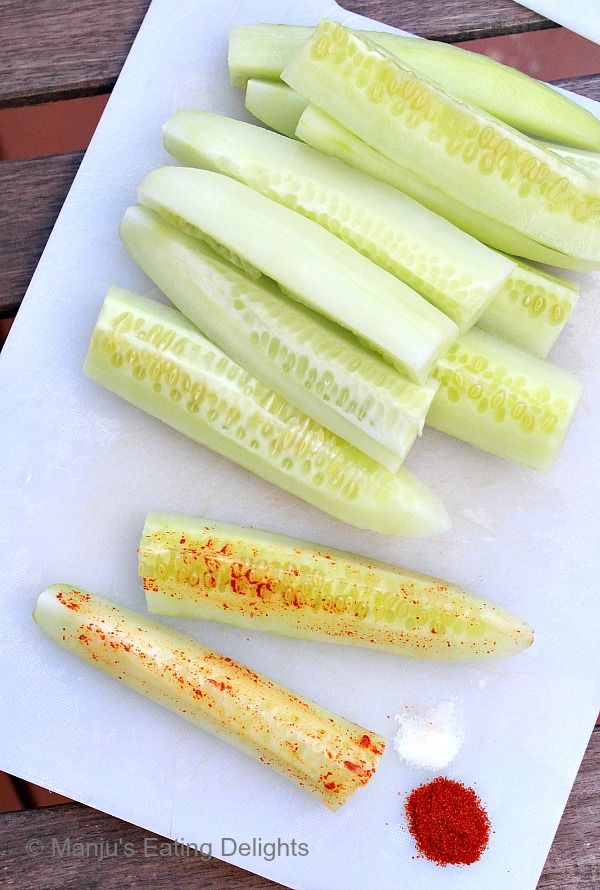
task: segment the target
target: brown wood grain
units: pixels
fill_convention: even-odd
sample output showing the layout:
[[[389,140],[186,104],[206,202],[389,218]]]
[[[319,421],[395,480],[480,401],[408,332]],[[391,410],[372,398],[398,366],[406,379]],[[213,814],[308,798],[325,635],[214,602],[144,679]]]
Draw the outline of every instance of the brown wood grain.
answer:
[[[557,27],[555,23],[510,0],[416,0],[337,0],[342,7],[428,38],[451,42]]]
[[[36,159],[0,162],[0,243],[0,317],[13,316],[17,310],[82,158],[82,151]]]
[[[57,0],[0,0],[0,41],[2,61],[0,65],[0,107],[97,94],[111,91],[149,4],[150,0]]]
[[[148,5],[149,0],[30,0],[0,0],[0,45],[3,49],[0,67],[0,107],[104,93],[112,89]],[[554,24],[510,0],[401,0],[343,0],[342,6],[425,36],[451,41],[550,27]]]
[[[20,890],[35,888],[46,890],[119,890],[123,888],[163,890],[201,888],[205,890],[273,890],[282,886],[215,859],[205,862],[195,855],[144,856],[144,838],[152,836],[149,832],[79,804],[68,804],[40,810],[0,815],[0,886]],[[598,828],[600,824],[600,730],[593,733],[537,890],[591,890],[600,886],[600,858],[598,854]],[[116,850],[116,855],[102,859],[98,856],[57,855],[66,838],[70,838],[72,852],[76,843],[106,843],[105,850]],[[126,855],[125,844],[131,844],[132,855]],[[27,843],[33,842],[35,850],[28,853]]]

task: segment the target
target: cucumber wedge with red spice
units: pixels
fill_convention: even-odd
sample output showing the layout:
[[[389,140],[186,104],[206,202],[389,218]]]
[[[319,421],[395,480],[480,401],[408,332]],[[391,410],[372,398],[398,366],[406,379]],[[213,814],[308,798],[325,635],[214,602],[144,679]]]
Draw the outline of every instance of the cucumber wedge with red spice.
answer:
[[[395,475],[323,427],[258,380],[202,334],[177,310],[114,286],[107,292],[91,341],[83,370],[91,379],[192,439],[347,523],[382,533],[420,537],[448,530],[449,518],[439,498],[403,466]]]
[[[337,810],[357,790],[368,782],[376,770],[385,747],[382,737],[333,713],[230,658],[206,647],[194,639],[113,602],[68,585],[57,584],[40,593],[32,616],[40,628],[59,645],[89,664],[200,728],[218,737],[272,768],[314,794],[330,809]]]
[[[530,258],[526,242],[532,241],[583,268],[600,268],[600,183],[546,149],[485,112],[454,99],[442,89],[357,34],[340,25],[324,20],[281,75],[285,82],[385,156],[428,181],[462,203],[511,228],[525,239],[520,249],[510,252]]]
[[[415,658],[458,661],[518,653],[533,643],[532,627],[501,608],[469,594],[451,583],[345,552],[258,530],[176,515],[152,513],[147,517],[139,547],[139,573],[143,580],[148,608],[153,613],[182,618],[208,619],[272,633],[362,647]]]

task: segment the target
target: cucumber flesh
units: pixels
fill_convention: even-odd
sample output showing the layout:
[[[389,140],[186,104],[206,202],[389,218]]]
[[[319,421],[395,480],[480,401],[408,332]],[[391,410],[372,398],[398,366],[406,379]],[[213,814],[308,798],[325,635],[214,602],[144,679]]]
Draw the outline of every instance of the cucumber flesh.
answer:
[[[387,157],[399,163],[463,203],[505,223],[531,239],[570,256],[600,266],[600,185],[554,154],[484,112],[455,100],[434,84],[345,27],[325,20],[282,74],[285,82]]]
[[[383,533],[411,536],[428,536],[448,529],[449,518],[438,496],[403,467],[395,475],[317,424],[251,375],[208,340],[176,310],[114,286],[108,291],[95,328],[84,369],[88,377],[194,440],[347,523]]]
[[[600,121],[587,110],[547,85],[491,58],[445,43],[407,37],[387,32],[358,31],[361,36],[372,41],[416,71],[439,84],[450,94],[484,110],[518,130],[550,141],[600,151]],[[228,60],[232,83],[236,86],[245,86],[247,79],[256,77],[276,80],[314,32],[314,27],[259,24],[232,28],[230,32]]]
[[[514,654],[533,643],[533,630],[525,622],[445,581],[333,549],[266,532],[218,523],[213,521],[165,514],[148,514],[139,547],[139,573],[143,580],[149,612],[181,618],[206,619],[289,636],[356,646],[408,657],[447,661],[459,661]]]
[[[416,383],[427,379],[436,361],[456,338],[457,326],[406,285],[368,260],[322,227],[232,179],[207,170],[165,167],[148,175],[138,190],[139,201],[188,233],[224,245],[227,251],[242,258],[278,283],[286,293],[351,331],[385,357]]]
[[[558,145],[551,143],[541,143],[545,149],[552,151],[564,160],[570,163],[581,170],[589,177],[597,181],[600,180],[600,153],[596,152],[586,151],[566,146]],[[293,98],[286,95],[286,99],[291,105],[292,101],[299,109],[300,103],[296,93]],[[279,86],[279,84],[272,83],[271,86]]]
[[[297,130],[302,115],[309,105],[308,101],[281,81],[275,81],[252,79],[247,82],[245,97],[245,105],[252,115],[277,133],[293,138],[297,138]]]
[[[151,211],[139,206],[127,209],[120,227],[121,238],[134,260],[187,318],[224,352],[305,413],[395,473],[422,429],[437,386],[431,380],[421,386],[411,383],[347,332],[289,298],[265,278],[255,283],[196,240],[175,229]]]
[[[518,263],[512,274],[479,320],[478,326],[489,333],[506,340],[516,346],[541,358],[545,358],[565,326],[579,297],[579,286],[575,283],[544,272],[524,263]]]
[[[447,356],[438,364],[434,375],[441,383],[427,418],[427,425],[501,457],[518,462],[535,469],[549,470],[555,462],[574,417],[582,392],[581,384],[570,374],[474,327],[452,346]]]
[[[291,90],[282,82],[253,79],[248,81],[245,96],[245,107],[256,118],[278,132],[291,138],[295,138],[295,133],[301,114],[305,110],[307,103],[299,94]]]
[[[353,167],[395,187],[481,241],[508,254],[525,256],[538,262],[567,269],[595,269],[595,264],[554,250],[517,232],[507,223],[502,223],[450,196],[440,189],[416,175],[401,165],[389,160],[332,118],[310,104],[300,118],[296,134],[298,138],[320,151],[338,158]]]
[[[514,263],[485,247],[473,238],[395,189],[356,171],[334,158],[324,156],[307,145],[250,124],[207,112],[179,111],[162,126],[165,146],[172,156],[186,165],[200,167],[227,175],[319,224],[381,267],[409,285],[455,322],[462,333],[472,327],[514,270]]]
[[[57,644],[79,658],[191,723],[233,745],[315,794],[329,809],[336,810],[357,790],[368,782],[377,768],[386,743],[382,737],[333,713],[228,657],[210,649],[188,636],[156,622],[139,613],[69,585],[57,584],[43,591],[37,600],[33,616],[40,628]]]
[[[517,265],[478,321],[478,326],[541,358],[545,358],[563,330],[578,299],[579,290],[576,284],[540,271],[524,262],[511,258]],[[302,126],[296,127],[307,143],[311,141],[325,152],[355,166],[359,170],[373,174],[379,179],[411,193],[429,207],[461,225],[462,219],[448,207],[449,200],[440,192],[436,195],[423,183],[419,186],[415,179],[382,156],[369,163],[374,154],[370,148],[313,107],[309,107]],[[298,94],[277,81],[261,81],[261,90],[254,107],[255,116],[279,132],[286,115],[287,103],[295,103]],[[559,153],[575,164],[579,158],[590,164],[589,174],[592,175],[598,157],[598,176],[600,176],[600,155],[561,147]],[[351,147],[353,142],[359,145],[355,153]],[[480,230],[476,224],[470,230],[474,233]],[[558,147],[546,146],[556,151]],[[366,158],[361,165],[360,157]]]

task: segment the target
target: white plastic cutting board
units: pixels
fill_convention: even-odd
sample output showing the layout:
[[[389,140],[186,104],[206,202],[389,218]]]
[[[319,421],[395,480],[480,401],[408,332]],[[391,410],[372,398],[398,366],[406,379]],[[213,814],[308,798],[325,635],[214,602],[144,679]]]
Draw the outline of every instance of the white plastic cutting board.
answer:
[[[159,126],[177,108],[195,106],[240,116],[243,97],[229,87],[226,66],[227,32],[232,22],[310,21],[326,14],[351,24],[359,20],[326,0],[218,3],[195,0],[154,0],[56,225],[0,361],[0,596],[0,768],[159,833],[198,844],[211,842],[217,856],[221,838],[304,841],[311,849],[307,857],[232,857],[235,863],[302,890],[448,888],[533,890],[585,748],[598,709],[597,580],[599,576],[600,290],[598,278],[585,277],[583,300],[553,357],[587,381],[584,402],[558,465],[549,477],[521,469],[427,430],[408,463],[442,495],[455,525],[443,538],[413,542],[377,536],[347,527],[194,444],[84,379],[80,373],[88,338],[107,286],[113,281],[148,294],[157,293],[118,244],[117,224],[144,173],[167,160],[161,146]],[[393,717],[406,703],[429,704],[454,697],[463,709],[467,739],[449,774],[475,786],[488,807],[495,831],[484,860],[468,869],[440,868],[417,858],[401,817],[404,794],[428,775],[402,766],[390,747],[374,780],[335,815],[279,776],[83,664],[45,638],[29,617],[37,592],[53,581],[68,581],[143,610],[144,600],[136,575],[136,544],[148,509],[177,511],[262,527],[361,552],[449,578],[522,614],[537,628],[534,648],[513,659],[473,666],[416,663],[381,654],[266,636],[209,624],[172,622],[204,641],[389,738],[395,730]]]

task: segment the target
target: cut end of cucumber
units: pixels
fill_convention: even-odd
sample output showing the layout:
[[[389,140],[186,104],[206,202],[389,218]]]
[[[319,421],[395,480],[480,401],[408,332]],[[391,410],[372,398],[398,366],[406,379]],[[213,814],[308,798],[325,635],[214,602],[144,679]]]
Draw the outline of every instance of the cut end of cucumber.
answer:
[[[296,129],[301,116],[307,105],[306,100],[281,82],[255,79],[248,80],[245,97],[245,107],[252,115],[272,129],[281,134],[296,139]]]
[[[581,398],[582,387],[579,381],[570,374],[474,327],[452,346],[446,357],[438,364],[435,374],[441,385],[427,417],[428,425],[498,456],[521,463],[533,469],[549,471],[557,459]]]

